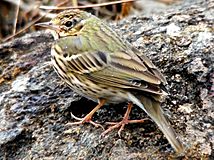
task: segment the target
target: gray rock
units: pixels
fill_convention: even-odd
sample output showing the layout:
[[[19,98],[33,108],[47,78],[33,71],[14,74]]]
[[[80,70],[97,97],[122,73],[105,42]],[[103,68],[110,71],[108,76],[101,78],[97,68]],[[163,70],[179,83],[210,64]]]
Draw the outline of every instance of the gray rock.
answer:
[[[43,31],[26,34],[26,35],[9,42],[0,45],[1,72],[0,79],[0,159],[121,159],[166,159],[175,158],[181,155],[176,155],[161,132],[152,121],[147,121],[143,124],[127,125],[122,133],[121,137],[117,136],[117,131],[110,132],[105,138],[99,137],[103,130],[100,128],[94,128],[91,124],[86,124],[78,126],[66,126],[66,123],[74,121],[70,115],[70,111],[77,116],[81,117],[88,113],[96,104],[95,103],[80,97],[62,83],[53,70],[50,63],[50,47],[53,40],[50,34]],[[173,126],[178,133],[180,138],[186,147],[186,152],[183,159],[213,159],[214,133],[214,49],[214,38],[213,33],[214,24],[213,17],[214,9],[214,4],[212,0],[206,1],[200,0],[196,1],[188,0],[176,5],[171,8],[146,17],[142,15],[134,16],[123,20],[112,27],[150,58],[164,73],[168,81],[168,89],[170,94],[162,105]],[[93,120],[102,124],[107,127],[103,122],[112,121],[120,121],[126,109],[126,104],[117,104],[104,107],[97,112]],[[146,114],[137,107],[132,110],[131,119],[140,119],[146,117]]]

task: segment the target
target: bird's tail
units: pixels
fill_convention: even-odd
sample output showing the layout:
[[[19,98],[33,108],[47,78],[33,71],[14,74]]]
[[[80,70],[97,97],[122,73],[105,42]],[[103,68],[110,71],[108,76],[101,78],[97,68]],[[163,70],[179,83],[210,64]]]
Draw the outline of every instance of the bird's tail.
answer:
[[[147,97],[142,96],[140,100],[133,95],[130,94],[129,96],[130,100],[144,110],[152,119],[158,126],[174,149],[175,149],[175,151],[179,153],[183,152],[184,148],[182,144],[179,140],[174,130],[169,123],[165,117],[162,110],[160,106],[160,102],[157,101]]]

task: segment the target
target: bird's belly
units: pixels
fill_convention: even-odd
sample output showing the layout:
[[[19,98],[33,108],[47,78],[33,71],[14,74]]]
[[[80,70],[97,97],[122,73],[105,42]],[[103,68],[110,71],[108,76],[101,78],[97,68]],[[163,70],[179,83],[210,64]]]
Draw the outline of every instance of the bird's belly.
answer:
[[[103,86],[101,85],[94,84],[92,85],[89,81],[90,85],[88,83],[87,85],[87,80],[83,81],[85,82],[84,84],[80,83],[81,82],[76,79],[71,81],[64,80],[71,88],[74,91],[80,95],[87,98],[97,102],[97,100],[103,98],[101,99],[106,99],[107,103],[114,103],[112,104],[121,103],[127,101],[127,94],[125,91],[116,89],[117,88]],[[96,86],[93,86],[94,85]]]
[[[106,99],[107,103],[108,103],[112,104],[111,103],[115,104],[120,103],[127,101],[126,94],[115,92],[116,89],[112,88],[107,89],[109,90],[104,90],[101,88],[97,90],[93,89],[94,88],[87,87],[83,89],[80,87],[74,86],[76,87],[71,87],[73,90],[82,96],[83,96],[94,101],[97,101],[99,99]]]

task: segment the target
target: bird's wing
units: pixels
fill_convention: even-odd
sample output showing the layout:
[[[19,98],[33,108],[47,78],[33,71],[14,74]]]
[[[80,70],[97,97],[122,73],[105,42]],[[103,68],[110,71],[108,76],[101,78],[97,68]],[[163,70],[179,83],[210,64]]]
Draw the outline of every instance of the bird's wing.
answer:
[[[136,59],[138,58],[131,56],[124,52],[117,52],[113,54],[109,54],[104,52],[102,56],[106,56],[107,62],[107,66],[101,70],[87,75],[91,80],[96,82],[97,83],[101,83],[109,85],[126,89],[135,89],[144,91],[157,94],[162,94],[162,89],[161,91],[160,85],[161,83],[165,83],[165,79],[161,80],[163,76],[157,76],[160,75],[155,73],[159,73],[162,75],[159,71],[152,63],[147,57],[144,57],[146,61],[145,62],[143,58],[139,59]]]
[[[76,38],[72,39],[72,43],[65,38],[64,40],[61,39],[54,48],[56,50],[63,50],[60,52],[66,51],[68,52],[67,56],[63,58],[63,60],[69,68],[70,72],[76,73],[85,76],[89,79],[95,83],[100,83],[111,86],[123,88],[129,88],[151,92],[156,94],[161,92],[160,85],[162,82],[163,84],[166,82],[164,78],[160,72],[147,57],[143,55],[139,56],[135,53],[139,53],[138,49],[131,48],[129,45],[130,50],[111,53],[107,53],[106,51],[99,51],[91,47],[90,53],[87,48],[87,43],[83,42],[83,39]],[[61,51],[57,51],[58,53]],[[63,43],[63,45],[60,44]]]
[[[91,52],[86,52],[73,55],[64,59],[70,71],[81,75],[86,76],[93,82],[98,83],[106,84],[113,87],[118,87],[126,89],[130,88],[149,92],[157,94],[161,94],[161,90],[159,86],[161,79],[151,72],[147,64],[141,63],[133,59],[128,55],[122,52],[115,53],[116,56],[109,54],[105,52],[97,51]]]

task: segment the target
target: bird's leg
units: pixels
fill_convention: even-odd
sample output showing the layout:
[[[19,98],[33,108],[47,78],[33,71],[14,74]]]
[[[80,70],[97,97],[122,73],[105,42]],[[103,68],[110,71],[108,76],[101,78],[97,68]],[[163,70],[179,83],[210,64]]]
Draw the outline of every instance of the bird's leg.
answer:
[[[92,117],[96,111],[100,109],[105,103],[106,101],[105,99],[101,99],[100,101],[99,99],[99,104],[89,113],[83,118],[79,118],[75,116],[71,113],[71,117],[79,121],[71,123],[69,123],[65,124],[67,125],[71,125],[82,124],[86,122],[90,123],[96,127],[100,127],[104,129],[105,128],[101,125],[92,121],[92,119],[91,121]]]
[[[121,127],[120,128],[118,132],[119,137],[121,135],[121,131],[123,130],[125,125],[129,123],[142,123],[146,120],[148,119],[134,120],[129,120],[129,115],[133,106],[133,105],[130,101],[128,104],[128,107],[122,121],[118,122],[107,122],[107,124],[114,125],[110,127],[101,134],[101,136],[104,136],[111,131],[116,128],[117,128]]]

